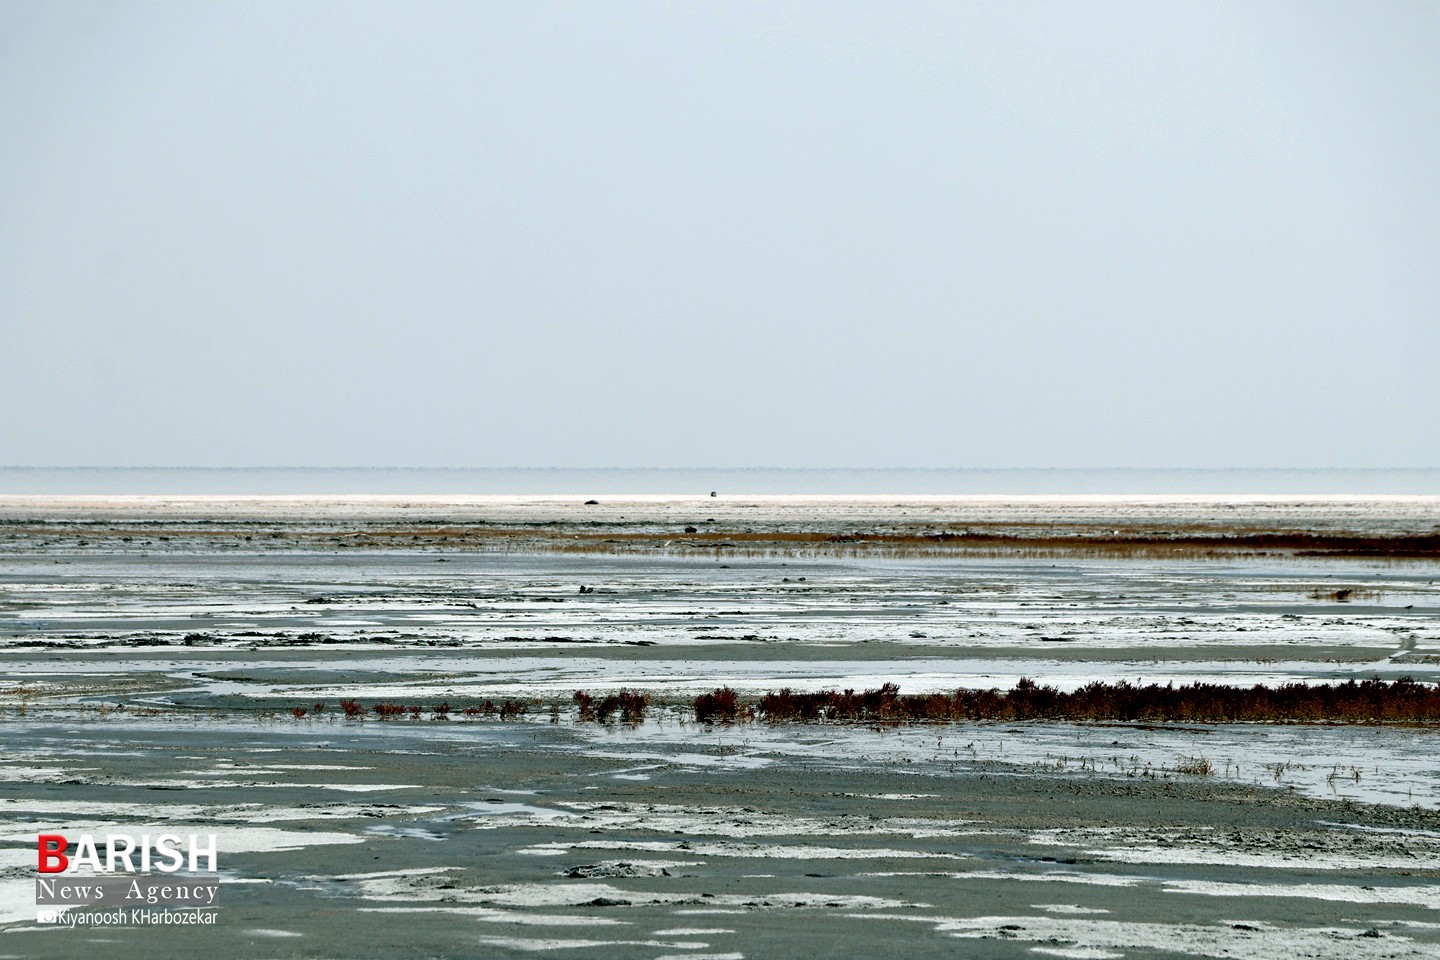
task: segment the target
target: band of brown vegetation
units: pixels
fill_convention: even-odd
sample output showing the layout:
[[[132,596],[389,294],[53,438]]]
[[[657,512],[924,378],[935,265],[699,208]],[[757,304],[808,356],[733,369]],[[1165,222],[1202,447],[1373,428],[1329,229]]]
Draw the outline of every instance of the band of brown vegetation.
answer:
[[[0,520],[0,539],[23,538],[82,544],[117,541],[144,547],[167,541],[223,541],[261,549],[269,542],[340,548],[380,549],[431,547],[465,550],[535,550],[548,552],[625,553],[685,549],[729,551],[736,554],[781,553],[829,555],[877,554],[890,556],[1001,555],[1183,556],[1198,557],[1241,554],[1281,554],[1406,559],[1440,558],[1440,532],[1365,535],[1357,532],[1312,533],[1299,530],[1216,525],[1129,525],[1113,532],[1042,524],[1006,523],[1001,530],[974,523],[965,529],[913,529],[845,532],[688,526],[681,530],[598,525],[492,526],[484,523],[384,525],[351,524],[330,526],[278,525],[262,530],[251,525],[177,522],[134,524]]]
[[[1069,693],[1022,678],[1010,691],[958,689],[952,693],[901,695],[895,683],[858,693],[852,690],[797,693],[787,688],[744,703],[732,688],[721,688],[694,699],[695,717],[702,722],[922,722],[974,720],[1004,720],[1323,723],[1440,723],[1440,685],[1428,685],[1405,678],[1389,682],[1374,679],[1325,685],[1287,684],[1275,686],[1238,687],[1204,683],[1172,685],[1093,682]]]
[[[1332,684],[1240,687],[1205,683],[1174,685],[1093,682],[1069,693],[1022,678],[1009,690],[958,689],[950,693],[902,695],[894,683],[857,693],[853,690],[798,693],[787,688],[747,700],[732,688],[722,687],[696,697],[690,704],[695,720],[702,723],[926,723],[966,721],[1109,721],[1209,723],[1252,722],[1279,723],[1440,724],[1440,684],[1426,684],[1409,679],[1348,681]],[[653,702],[647,693],[624,689],[600,696],[577,690],[573,696],[577,722],[641,724]],[[426,706],[378,702],[368,708],[354,699],[339,702],[346,720],[422,718]],[[489,700],[454,710],[467,718],[519,719],[527,714],[533,704],[507,699],[498,705]],[[449,720],[453,709],[447,701],[428,706],[430,719]],[[291,708],[296,719],[325,712],[325,703]],[[553,700],[548,707],[551,723],[560,721],[560,704]]]

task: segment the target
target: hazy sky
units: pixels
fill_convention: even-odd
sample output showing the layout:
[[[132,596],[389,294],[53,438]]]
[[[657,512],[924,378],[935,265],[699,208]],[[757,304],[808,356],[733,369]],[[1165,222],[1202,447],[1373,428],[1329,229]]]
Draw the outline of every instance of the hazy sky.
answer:
[[[1440,453],[1440,3],[536,3],[0,3],[0,465],[864,466],[1438,466]]]

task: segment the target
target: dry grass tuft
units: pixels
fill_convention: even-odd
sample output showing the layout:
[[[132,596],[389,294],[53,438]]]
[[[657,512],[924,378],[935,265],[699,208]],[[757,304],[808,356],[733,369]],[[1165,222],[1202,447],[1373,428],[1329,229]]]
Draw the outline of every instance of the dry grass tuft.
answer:
[[[1197,776],[1210,776],[1214,774],[1214,766],[1208,759],[1197,757],[1185,759],[1175,765],[1173,769],[1177,772]]]

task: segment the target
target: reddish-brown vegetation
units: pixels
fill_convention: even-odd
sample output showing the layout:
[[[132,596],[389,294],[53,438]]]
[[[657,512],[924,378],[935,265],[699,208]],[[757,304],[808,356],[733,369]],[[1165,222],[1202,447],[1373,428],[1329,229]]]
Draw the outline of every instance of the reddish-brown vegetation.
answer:
[[[622,723],[631,724],[643,723],[649,702],[648,696],[643,692],[628,690],[621,690],[597,700],[594,696],[582,691],[576,691],[573,697],[578,709],[578,721],[583,722],[609,723],[617,712]]]
[[[787,688],[766,694],[752,705],[741,704],[732,689],[722,688],[694,699],[696,720],[727,722],[752,716],[771,722],[911,722],[977,720],[1149,721],[1155,722],[1398,723],[1440,723],[1440,686],[1415,682],[1411,679],[1347,681],[1343,683],[1240,687],[1206,683],[1172,685],[1093,682],[1070,693],[1023,678],[1009,691],[961,689],[948,693],[901,695],[895,683],[858,693],[852,690],[797,693]]]
[[[732,688],[722,687],[694,698],[692,706],[696,720],[703,723],[731,723],[748,721],[889,723],[1028,720],[1223,723],[1237,722],[1378,724],[1385,723],[1440,724],[1440,686],[1403,678],[1392,682],[1374,679],[1339,683],[1241,687],[1210,683],[1136,685],[1123,680],[1112,683],[1096,681],[1069,692],[1022,678],[1012,689],[958,689],[948,693],[902,694],[893,682],[871,690],[799,692],[786,688],[747,700]],[[645,692],[624,689],[600,696],[577,690],[573,695],[579,722],[642,724],[653,701]],[[488,699],[459,709],[464,717],[512,720],[526,716],[533,704],[512,698],[498,704]],[[377,702],[368,709],[381,719],[420,718],[424,706]],[[340,700],[346,719],[363,719],[368,710],[356,700]],[[428,707],[434,719],[448,719],[453,707],[444,701]],[[307,707],[297,706],[290,711],[296,719],[307,716]],[[558,704],[550,703],[551,713],[558,714]]]
[[[574,524],[494,526],[484,522],[376,525],[359,520],[313,526],[299,524],[270,535],[284,542],[314,543],[337,548],[386,548],[398,543],[459,549],[508,549],[518,544],[528,549],[594,553],[622,553],[685,548],[757,553],[780,552],[848,555],[865,552],[896,556],[942,556],[954,554],[1087,555],[1123,557],[1168,556],[1217,556],[1262,553],[1385,558],[1440,558],[1440,534],[1431,530],[1390,533],[1351,531],[1316,532],[1303,528],[1262,528],[1247,524],[1114,522],[1090,526],[1018,521],[992,523],[976,520],[957,530],[914,524],[891,525],[883,531],[849,530],[758,529],[742,524],[675,534],[671,530],[633,529],[621,524]],[[92,542],[140,540],[199,540],[232,541],[253,536],[252,527],[180,520],[138,524],[104,520],[55,522],[29,519],[0,522],[0,537],[81,538]],[[183,641],[191,645],[207,640],[203,634],[191,634]]]
[[[712,693],[696,696],[693,706],[696,718],[699,722],[708,723],[718,722],[725,723],[732,723],[740,719],[752,719],[756,709],[752,706],[742,706],[736,691],[728,687],[714,689]]]

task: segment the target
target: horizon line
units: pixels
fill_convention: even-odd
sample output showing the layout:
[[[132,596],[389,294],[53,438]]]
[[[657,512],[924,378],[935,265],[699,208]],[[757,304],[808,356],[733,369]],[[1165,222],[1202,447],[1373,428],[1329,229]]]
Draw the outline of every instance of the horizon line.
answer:
[[[1440,466],[1099,466],[886,466],[882,467],[864,466],[517,466],[410,466],[382,465],[378,466],[252,465],[205,466],[199,465],[0,465],[0,470],[31,471],[303,471],[440,471],[451,472],[504,471],[567,472],[594,471],[627,472],[700,472],[704,471],[753,472],[1055,472],[1063,471],[1086,472],[1125,471],[1142,472],[1247,472],[1395,471],[1424,472],[1440,470]]]

